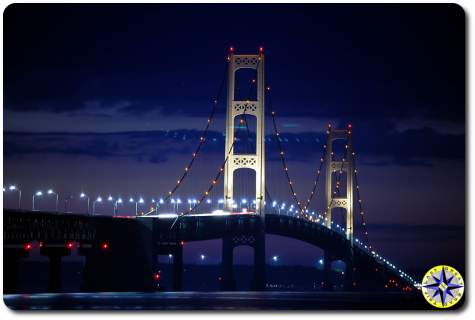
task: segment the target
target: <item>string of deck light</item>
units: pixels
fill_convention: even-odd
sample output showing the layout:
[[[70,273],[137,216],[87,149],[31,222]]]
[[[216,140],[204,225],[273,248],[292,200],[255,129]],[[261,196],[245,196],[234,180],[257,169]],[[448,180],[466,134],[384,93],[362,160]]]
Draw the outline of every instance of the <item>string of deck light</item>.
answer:
[[[213,99],[213,104],[212,109],[208,117],[207,122],[205,127],[202,131],[200,135],[200,139],[197,146],[192,154],[192,157],[188,164],[185,168],[183,173],[177,181],[175,185],[167,194],[162,200],[166,201],[171,198],[176,192],[183,184],[183,182],[189,174],[197,157],[204,144],[206,140],[207,134],[216,113],[217,108],[218,104],[221,99],[221,94],[223,90],[226,80],[226,76],[227,64],[225,64],[224,74],[221,82],[215,99]]]
[[[299,210],[299,214],[303,216],[308,219],[312,218],[308,214],[307,216],[306,211],[312,199],[316,192],[316,190],[321,173],[321,169],[323,165],[324,161],[324,157],[327,149],[326,144],[324,145],[322,155],[320,158],[320,162],[319,167],[316,172],[316,177],[314,181],[313,187],[308,198],[307,198],[305,206],[302,207],[302,203],[298,198],[294,188],[293,183],[290,177],[284,150],[283,146],[280,139],[280,134],[277,127],[276,118],[276,112],[272,109],[271,97],[268,93],[269,108],[270,106],[274,133],[278,146],[279,150],[279,154],[285,177],[286,177],[292,199],[293,199]],[[266,89],[269,94],[270,92],[270,88],[269,85]]]

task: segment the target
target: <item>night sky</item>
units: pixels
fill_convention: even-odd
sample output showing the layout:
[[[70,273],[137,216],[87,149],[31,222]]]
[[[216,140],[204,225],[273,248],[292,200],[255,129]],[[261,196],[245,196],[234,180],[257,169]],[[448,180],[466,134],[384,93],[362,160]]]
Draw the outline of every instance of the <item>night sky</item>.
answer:
[[[54,188],[62,197],[84,191],[91,195],[156,198],[170,190],[183,171],[198,141],[224,75],[228,46],[233,45],[238,53],[256,53],[259,46],[264,46],[266,58],[266,84],[271,86],[272,103],[289,161],[289,169],[299,194],[309,194],[324,142],[327,122],[338,128],[352,123],[359,178],[370,239],[376,249],[399,265],[424,271],[436,264],[450,264],[464,270],[465,255],[465,14],[457,5],[241,5],[11,5],[4,13],[4,186],[13,183],[21,186],[24,195],[23,208],[30,208],[32,191]],[[189,178],[177,194],[184,200],[202,193],[224,158],[224,135],[225,99],[221,99],[205,145]],[[290,204],[290,197],[280,165],[267,104],[266,134],[267,186],[274,199]],[[316,248],[285,238],[269,237],[267,255],[280,254],[283,264],[313,265],[321,254]],[[205,252],[213,264],[220,260],[220,241],[189,244],[184,261],[195,262],[198,252]],[[324,181],[320,181],[318,199],[312,203],[312,209],[322,211]],[[241,196],[252,197],[244,176],[237,184]],[[4,193],[6,208],[15,206],[15,194]],[[246,250],[237,250],[238,261],[248,262],[251,256]],[[45,197],[38,205],[50,210],[54,203]],[[214,201],[223,196],[221,183],[211,196]],[[77,200],[73,205],[74,211],[84,211],[84,204]],[[104,204],[97,211],[110,215],[111,208]],[[360,219],[356,218],[356,233],[360,232]],[[120,210],[133,210],[126,206]]]

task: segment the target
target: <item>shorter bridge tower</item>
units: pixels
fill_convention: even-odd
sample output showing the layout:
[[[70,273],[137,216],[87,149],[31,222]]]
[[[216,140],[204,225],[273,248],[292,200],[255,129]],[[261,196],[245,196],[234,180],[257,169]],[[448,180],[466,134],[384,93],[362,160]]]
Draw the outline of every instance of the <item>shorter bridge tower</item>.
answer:
[[[353,241],[353,197],[354,193],[353,186],[353,179],[354,167],[352,159],[353,155],[352,138],[352,128],[349,124],[347,129],[335,129],[329,128],[327,144],[326,161],[327,165],[326,170],[326,186],[325,190],[326,198],[326,224],[328,228],[331,228],[332,220],[332,210],[335,208],[344,208],[346,211],[346,236],[348,240]],[[346,140],[345,150],[345,157],[340,161],[335,161],[333,157],[334,153],[333,148],[333,144],[335,140]],[[346,173],[346,196],[339,196],[337,191],[340,187],[338,179],[336,182],[337,186],[333,186],[333,173],[341,174]]]

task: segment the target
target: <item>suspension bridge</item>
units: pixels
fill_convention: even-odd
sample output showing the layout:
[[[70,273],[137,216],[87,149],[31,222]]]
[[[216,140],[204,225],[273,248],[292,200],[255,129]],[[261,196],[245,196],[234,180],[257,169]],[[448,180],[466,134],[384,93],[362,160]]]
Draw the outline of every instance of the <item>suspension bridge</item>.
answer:
[[[61,257],[70,254],[72,246],[77,246],[79,254],[86,257],[84,289],[93,291],[154,290],[159,279],[157,255],[174,255],[173,290],[182,290],[183,248],[187,242],[222,238],[222,272],[218,280],[223,290],[234,290],[236,286],[233,270],[233,250],[239,246],[251,246],[254,251],[254,269],[252,289],[266,290],[266,259],[265,244],[266,234],[273,234],[301,240],[324,250],[324,279],[321,284],[322,289],[332,290],[331,265],[334,260],[345,261],[345,290],[396,290],[411,291],[418,287],[417,282],[403,270],[378,253],[370,244],[358,177],[351,125],[341,128],[327,127],[321,156],[317,161],[312,187],[306,195],[297,194],[279,129],[277,115],[272,106],[271,88],[265,82],[265,55],[262,47],[254,54],[237,54],[232,46],[227,54],[226,71],[195,150],[183,171],[166,194],[149,202],[141,198],[128,200],[135,205],[135,213],[119,213],[119,207],[126,199],[108,197],[114,208],[112,216],[97,215],[95,211],[96,204],[107,200],[100,197],[93,199],[91,215],[88,194],[81,193],[80,198],[87,199],[87,214],[60,213],[58,209],[58,194],[51,190],[47,193],[56,195],[56,212],[44,212],[35,207],[35,197],[43,196],[42,192],[34,193],[32,211],[16,210],[4,210],[4,240],[5,266],[12,276],[6,279],[6,292],[16,292],[18,260],[28,256],[34,240],[39,243],[41,254],[50,257],[50,291],[60,291]],[[176,193],[188,182],[190,176],[203,151],[221,99],[221,93],[227,89],[224,159],[199,196],[182,204]],[[265,107],[270,109],[273,137],[277,145],[277,155],[281,163],[281,172],[288,186],[290,206],[274,198],[266,185]],[[238,200],[236,196],[236,171],[247,170],[252,172],[249,190],[255,194]],[[248,91],[242,99],[243,86],[237,86],[236,73],[247,68],[255,73],[248,84]],[[325,204],[324,210],[315,210],[314,205],[322,174],[326,178],[323,193]],[[224,191],[215,210],[211,210],[211,197],[222,178]],[[117,281],[110,271],[125,260],[130,262],[124,268],[126,276]],[[345,210],[344,223],[336,223],[333,214],[335,210]],[[18,207],[21,207],[21,190],[11,185],[6,191],[19,191]],[[344,142],[343,152],[338,152],[335,148],[335,141]],[[138,206],[150,202],[149,210],[139,212]],[[166,204],[173,204],[173,213],[162,210]],[[250,119],[255,119],[255,133],[250,128]],[[360,223],[355,230],[355,212]],[[360,239],[356,235],[356,229],[361,235]]]

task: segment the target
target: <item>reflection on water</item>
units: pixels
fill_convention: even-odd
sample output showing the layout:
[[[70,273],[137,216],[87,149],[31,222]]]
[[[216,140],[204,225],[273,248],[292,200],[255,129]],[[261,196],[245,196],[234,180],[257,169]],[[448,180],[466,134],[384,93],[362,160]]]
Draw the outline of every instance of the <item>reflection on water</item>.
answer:
[[[270,310],[295,310],[344,309],[425,309],[429,307],[419,292],[411,293],[383,293],[339,292],[207,292],[169,292],[153,293],[131,292],[106,292],[102,293],[65,293],[53,294],[49,293],[33,294],[13,294],[4,296],[4,301],[10,308],[18,310],[40,310],[55,309],[66,310],[157,310],[161,309],[172,310],[188,310],[192,309],[215,310],[257,310],[261,309]]]

